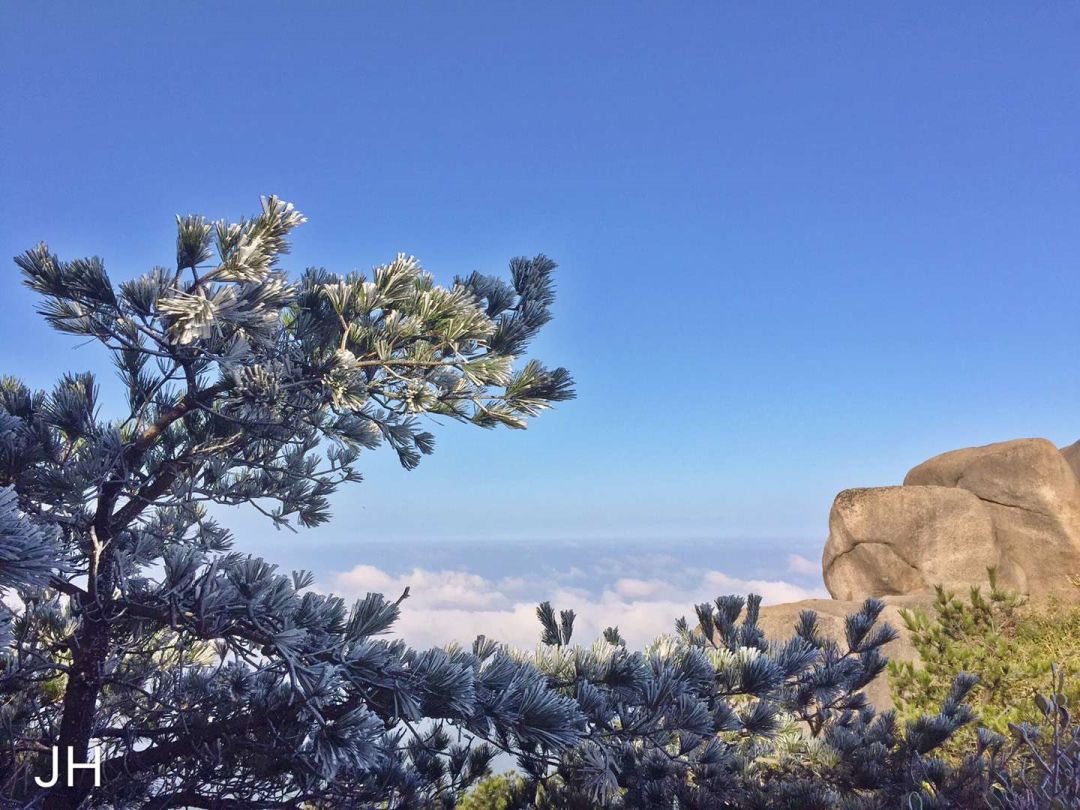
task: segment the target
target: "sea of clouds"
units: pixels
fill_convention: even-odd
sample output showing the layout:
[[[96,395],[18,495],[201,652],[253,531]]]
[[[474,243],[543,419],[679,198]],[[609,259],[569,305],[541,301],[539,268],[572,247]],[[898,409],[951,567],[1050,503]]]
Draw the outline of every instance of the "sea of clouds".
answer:
[[[799,553],[785,552],[781,543],[744,544],[740,554],[710,554],[698,543],[668,544],[534,544],[515,544],[378,546],[322,557],[368,556],[368,561],[317,571],[318,589],[354,599],[376,591],[392,599],[409,589],[395,633],[415,646],[439,646],[454,642],[469,644],[479,633],[520,648],[533,648],[540,638],[535,606],[546,599],[558,610],[570,608],[577,613],[574,642],[590,643],[609,626],[617,626],[628,643],[637,647],[672,629],[677,617],[693,618],[693,605],[729,593],[759,593],[766,604],[828,597],[821,581],[820,564]],[[726,567],[702,562],[712,557],[728,557]]]

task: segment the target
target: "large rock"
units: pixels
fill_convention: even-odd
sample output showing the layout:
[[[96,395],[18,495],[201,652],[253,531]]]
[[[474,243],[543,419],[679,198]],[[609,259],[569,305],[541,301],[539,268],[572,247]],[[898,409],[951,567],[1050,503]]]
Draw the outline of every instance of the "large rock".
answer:
[[[833,600],[812,600],[761,607],[759,624],[770,639],[790,639],[802,610],[815,610],[821,632],[843,644],[846,617],[859,609],[866,596],[877,596],[887,603],[882,619],[898,630],[900,636],[883,650],[892,659],[920,661],[899,613],[902,608],[931,608],[934,585],[942,584],[955,591],[986,583],[988,567],[997,567],[1001,583],[1037,600],[1053,596],[1065,602],[1080,602],[1080,445],[1080,441],[1060,451],[1043,439],[1025,439],[944,453],[911,469],[902,486],[845,490],[837,496],[830,515],[829,534],[823,557],[824,578]],[[869,699],[879,710],[892,706],[885,675],[866,688]]]
[[[1052,596],[1069,602],[1080,600],[1080,590],[1072,581],[1080,572],[1080,481],[1065,456],[1049,441],[1042,439],[1024,439],[953,451],[933,458],[912,469],[905,478],[905,486],[953,487],[970,492],[978,498],[990,516],[1000,557],[999,571],[1002,584],[1038,600]],[[976,568],[972,573],[972,582],[980,579]]]
[[[1066,447],[1061,448],[1060,452],[1062,456],[1066,461],[1076,476],[1080,479],[1080,440]]]
[[[789,603],[763,606],[760,610],[758,625],[770,639],[782,641],[792,637],[801,612],[805,610],[812,610],[818,615],[818,627],[823,635],[844,645],[846,617],[862,608],[862,600],[812,599]],[[900,609],[927,608],[932,601],[925,595],[885,597],[886,607],[879,620],[888,624],[898,631],[899,637],[885,646],[883,650],[890,660],[919,661],[919,657],[900,615]],[[886,673],[872,682],[865,690],[868,699],[879,711],[891,708],[892,704]]]
[[[989,513],[974,493],[945,486],[899,486],[868,489],[852,489],[841,492],[835,499],[829,519],[829,535],[823,555],[824,580],[831,595],[837,600],[855,600],[871,596],[901,595],[931,591],[934,585],[943,584],[952,589],[965,587],[975,577],[985,581],[987,568],[999,566],[1000,555]]]
[[[1080,602],[1080,448],[1080,442],[1061,451],[1045,439],[1024,439],[953,451],[935,457],[911,469],[900,487],[846,490],[837,496],[830,517],[830,531],[822,559],[825,582],[834,599],[851,600],[866,597],[925,593],[938,583],[956,591],[987,582],[986,568],[997,567],[1001,584],[1040,602],[1052,596],[1066,602]]]

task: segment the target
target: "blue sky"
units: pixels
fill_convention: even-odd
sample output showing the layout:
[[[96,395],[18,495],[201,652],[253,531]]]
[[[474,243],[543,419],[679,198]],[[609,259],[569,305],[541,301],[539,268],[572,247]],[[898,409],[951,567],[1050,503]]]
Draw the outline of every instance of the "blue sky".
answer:
[[[317,3],[41,4],[7,2],[0,6],[0,255],[11,256],[44,238],[63,256],[99,254],[117,280],[171,260],[175,212],[234,218],[255,210],[259,194],[277,193],[309,215],[288,265],[364,270],[403,251],[415,254],[443,281],[470,270],[501,271],[512,255],[546,252],[561,263],[556,317],[535,353],[576,373],[580,397],[521,433],[442,429],[437,454],[407,474],[383,454],[369,457],[366,482],[338,499],[336,524],[295,538],[276,534],[245,514],[234,519],[244,545],[330,569],[368,562],[404,565],[401,548],[468,540],[491,544],[616,539],[691,549],[722,567],[724,560],[784,560],[775,542],[811,558],[819,553],[831,499],[842,487],[896,483],[915,462],[950,448],[1022,436],[1045,436],[1063,445],[1080,437],[1077,361],[1080,237],[1080,7],[1074,3],[730,4]],[[100,355],[45,332],[11,264],[0,277],[4,371],[44,386],[65,369],[105,368]]]

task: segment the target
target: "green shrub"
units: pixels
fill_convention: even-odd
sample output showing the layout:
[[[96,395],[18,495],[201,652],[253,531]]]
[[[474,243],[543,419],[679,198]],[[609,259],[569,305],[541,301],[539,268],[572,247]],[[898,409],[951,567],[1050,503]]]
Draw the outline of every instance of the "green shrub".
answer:
[[[888,668],[890,687],[896,707],[902,718],[912,720],[942,701],[958,672],[970,672],[980,679],[969,700],[978,717],[977,724],[1001,734],[1009,734],[1009,723],[1036,722],[1040,715],[1033,698],[1045,687],[1054,663],[1071,686],[1066,696],[1075,707],[1080,694],[1080,607],[1068,607],[1055,603],[1035,609],[1015,594],[999,587],[995,573],[991,569],[988,594],[973,586],[966,600],[938,587],[932,617],[924,610],[902,611],[903,620],[922,659],[920,667],[904,661],[891,661]],[[949,742],[953,754],[968,747],[975,729],[971,727]]]
[[[475,787],[466,794],[456,806],[456,810],[513,810],[521,799],[525,786],[525,780],[517,773],[504,773],[482,779]]]

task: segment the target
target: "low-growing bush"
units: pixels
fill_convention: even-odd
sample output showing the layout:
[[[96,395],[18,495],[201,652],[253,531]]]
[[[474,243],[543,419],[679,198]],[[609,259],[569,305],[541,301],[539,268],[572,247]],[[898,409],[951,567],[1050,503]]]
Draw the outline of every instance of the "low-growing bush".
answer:
[[[1065,696],[1076,706],[1080,696],[1080,609],[1055,603],[1035,609],[1015,594],[998,586],[996,573],[991,569],[987,591],[974,586],[965,600],[939,586],[931,613],[921,610],[902,611],[902,617],[922,662],[891,661],[888,668],[890,688],[900,716],[911,720],[939,705],[959,672],[969,672],[978,677],[978,684],[972,692],[971,703],[979,724],[999,734],[1008,734],[1010,725],[1036,721],[1042,716],[1033,699],[1045,686],[1055,665],[1065,680]],[[948,750],[956,754],[967,749],[974,734],[974,726],[951,741]]]
[[[517,807],[521,807],[526,795],[527,786],[524,779],[520,774],[510,772],[487,777],[457,803],[456,810],[512,810]]]

